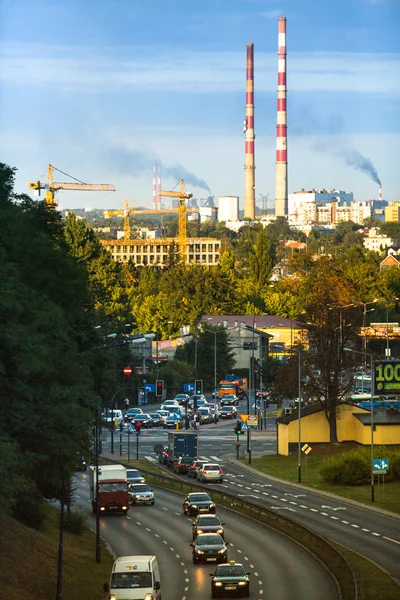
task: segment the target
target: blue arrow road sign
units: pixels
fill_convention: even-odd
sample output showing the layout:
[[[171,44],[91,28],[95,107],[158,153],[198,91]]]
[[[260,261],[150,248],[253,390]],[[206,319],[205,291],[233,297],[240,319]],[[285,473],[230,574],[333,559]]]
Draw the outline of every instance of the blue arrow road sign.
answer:
[[[195,388],[195,384],[193,383],[185,383],[184,386],[184,392],[186,393],[190,392],[194,392]]]
[[[389,460],[387,459],[374,459],[373,464],[373,470],[378,472],[384,472],[388,470],[389,466]]]
[[[156,390],[156,384],[154,383],[150,384],[144,384],[144,388],[143,388],[146,393],[155,392]]]

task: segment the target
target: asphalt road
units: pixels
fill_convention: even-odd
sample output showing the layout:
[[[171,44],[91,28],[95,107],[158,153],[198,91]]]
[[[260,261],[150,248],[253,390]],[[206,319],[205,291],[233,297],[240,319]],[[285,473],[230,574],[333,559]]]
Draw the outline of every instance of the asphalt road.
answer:
[[[101,535],[109,544],[117,556],[133,554],[155,554],[159,560],[162,582],[162,600],[203,600],[211,598],[209,573],[214,573],[215,565],[192,565],[191,524],[193,518],[183,514],[182,508],[183,496],[167,490],[155,488],[156,506],[132,507],[126,516],[107,516],[101,518]],[[228,560],[235,560],[244,564],[246,571],[251,571],[251,598],[261,600],[272,597],[276,600],[336,600],[338,596],[335,584],[322,565],[303,549],[288,538],[261,524],[223,509],[218,509],[218,514],[225,523],[226,539],[229,543]],[[89,522],[95,528],[95,521],[89,500],[88,473],[78,473],[76,479],[77,489],[75,502],[88,513]]]

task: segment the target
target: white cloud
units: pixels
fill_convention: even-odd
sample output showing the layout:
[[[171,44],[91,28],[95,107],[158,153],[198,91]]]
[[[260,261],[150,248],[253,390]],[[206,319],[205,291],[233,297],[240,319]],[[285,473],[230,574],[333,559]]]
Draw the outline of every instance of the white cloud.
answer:
[[[185,51],[178,49],[151,56],[147,49],[131,47],[118,48],[118,52],[105,50],[96,53],[86,48],[50,47],[32,44],[20,44],[16,46],[2,46],[0,53],[1,67],[0,82],[16,86],[26,85],[47,86],[77,92],[114,93],[159,91],[188,92],[195,94],[243,91],[243,79],[245,48],[240,52]],[[369,93],[398,95],[400,91],[400,55],[385,53],[315,52],[292,52],[288,52],[288,76],[291,90],[313,92],[319,91]],[[255,47],[255,71],[257,91],[266,92],[276,92],[276,54],[259,52]]]

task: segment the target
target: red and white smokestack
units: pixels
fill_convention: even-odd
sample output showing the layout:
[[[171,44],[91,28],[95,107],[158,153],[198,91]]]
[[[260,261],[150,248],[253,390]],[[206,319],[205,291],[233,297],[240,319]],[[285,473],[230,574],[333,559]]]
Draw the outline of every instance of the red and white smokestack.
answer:
[[[158,193],[161,189],[161,161],[159,160],[157,164],[158,166],[157,184],[157,208],[160,209],[161,209],[161,197]]]
[[[153,165],[153,169],[152,190],[152,206],[153,210],[158,208],[157,207],[158,200],[157,191],[156,168],[156,162],[154,162]]]
[[[288,196],[287,173],[287,109],[286,102],[287,98],[286,75],[286,18],[282,17],[278,19],[278,80],[277,103],[277,123],[276,146],[276,182],[275,205],[275,216],[287,216],[288,212]]]
[[[244,218],[254,219],[255,215],[255,164],[254,141],[255,137],[254,132],[254,44],[250,42],[247,46],[246,77],[246,99],[244,129],[245,139],[245,153],[244,176]]]
[[[379,191],[379,199],[381,202],[382,198],[382,187],[380,184]]]

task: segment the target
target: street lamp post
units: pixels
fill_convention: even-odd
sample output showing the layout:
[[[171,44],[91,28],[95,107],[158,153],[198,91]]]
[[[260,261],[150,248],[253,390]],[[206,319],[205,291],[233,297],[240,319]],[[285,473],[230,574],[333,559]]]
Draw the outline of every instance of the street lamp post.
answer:
[[[374,461],[374,411],[373,400],[375,391],[374,378],[374,362],[373,355],[371,354],[360,353],[360,352],[352,349],[344,348],[345,351],[347,351],[359,354],[363,354],[364,357],[369,356],[370,360],[371,386],[371,450],[371,463],[370,467],[371,475],[371,502],[373,503],[375,498],[374,489],[374,471],[373,467]]]
[[[389,343],[388,322],[388,305],[386,305],[386,358],[389,359],[391,358],[391,352]],[[394,298],[395,302],[396,301],[400,299],[397,297]]]
[[[375,309],[371,309],[367,310],[367,306],[370,304],[373,304],[379,301],[376,298],[369,302],[363,303],[362,302],[363,308],[363,361],[363,367],[364,373],[366,370],[366,355],[367,357],[366,348],[367,350],[366,333],[365,331],[366,327],[366,318],[367,312],[371,312]]]

